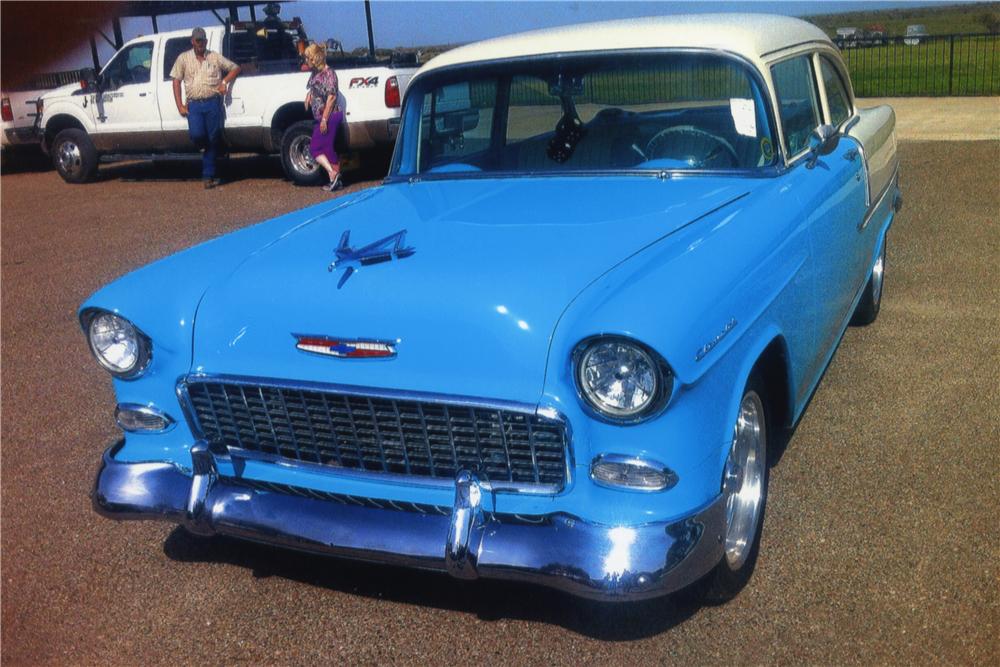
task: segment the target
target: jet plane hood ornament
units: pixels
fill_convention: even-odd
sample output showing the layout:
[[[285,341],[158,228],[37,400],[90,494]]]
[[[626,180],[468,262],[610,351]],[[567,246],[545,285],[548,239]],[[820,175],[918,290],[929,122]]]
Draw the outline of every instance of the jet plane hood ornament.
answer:
[[[407,232],[405,229],[359,248],[354,248],[349,245],[350,230],[345,231],[341,238],[339,246],[335,249],[336,259],[329,265],[328,269],[331,273],[336,269],[346,269],[339,281],[336,288],[340,289],[357,269],[361,267],[402,259],[412,256],[415,252],[415,248],[405,246],[405,236]]]

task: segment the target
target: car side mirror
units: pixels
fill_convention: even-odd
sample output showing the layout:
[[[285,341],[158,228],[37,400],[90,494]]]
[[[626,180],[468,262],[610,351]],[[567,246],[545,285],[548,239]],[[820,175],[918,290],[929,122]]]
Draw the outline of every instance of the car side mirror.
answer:
[[[829,154],[834,151],[839,143],[840,134],[833,125],[824,124],[817,127],[810,135],[808,144],[809,146],[810,156],[805,165],[810,169],[814,167],[819,157]]]

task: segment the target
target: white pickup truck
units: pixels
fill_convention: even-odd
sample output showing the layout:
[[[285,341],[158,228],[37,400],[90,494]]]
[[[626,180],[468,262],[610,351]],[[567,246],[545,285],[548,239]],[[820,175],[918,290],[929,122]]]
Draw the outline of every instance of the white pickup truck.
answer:
[[[188,136],[187,121],[177,112],[169,74],[177,55],[190,48],[190,29],[138,37],[125,43],[89,85],[74,84],[55,89],[43,96],[39,132],[42,149],[51,155],[55,167],[67,183],[82,183],[94,177],[100,161],[139,157],[174,156],[197,151]],[[280,26],[270,29],[254,24],[229,24],[205,28],[209,47],[241,65],[242,71],[224,102],[226,113],[224,142],[229,152],[279,153],[286,175],[296,184],[316,184],[325,177],[308,152],[313,120],[303,105],[309,73],[301,70],[295,33]],[[340,104],[346,120],[338,137],[338,150],[390,152],[398,129],[401,97],[417,68],[414,60],[402,63],[364,58],[330,58],[340,82]]]

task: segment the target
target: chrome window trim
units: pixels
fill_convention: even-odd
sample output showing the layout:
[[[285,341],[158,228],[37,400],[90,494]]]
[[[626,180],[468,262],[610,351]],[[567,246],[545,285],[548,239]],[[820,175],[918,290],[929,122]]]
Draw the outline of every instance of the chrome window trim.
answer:
[[[701,55],[713,55],[735,61],[745,67],[749,76],[759,87],[767,108],[765,112],[772,130],[772,134],[778,138],[775,165],[749,170],[697,170],[702,174],[745,177],[743,172],[751,172],[765,176],[775,176],[783,173],[782,165],[787,165],[787,157],[782,146],[780,130],[776,125],[777,116],[772,99],[772,91],[764,74],[754,62],[739,54],[725,49],[700,47],[649,47],[591,51],[553,52],[506,58],[472,61],[440,67],[422,75],[418,73],[410,81],[401,103],[401,123],[390,165],[389,173],[383,181],[387,184],[427,179],[428,174],[397,174],[402,148],[407,104],[417,82],[421,82],[425,79],[446,78],[458,71],[481,68],[486,69],[507,65],[528,63],[540,60],[634,55],[647,56],[682,54]],[[648,175],[652,176],[692,174],[695,170],[669,169],[651,170],[602,170],[591,172],[570,171],[564,172],[545,172],[545,176],[596,175],[612,173],[618,175]],[[433,174],[444,179],[462,180],[471,176],[459,173]],[[510,177],[508,172],[489,172],[493,176]],[[525,172],[514,172],[520,176],[526,176]]]
[[[798,50],[766,63],[772,87],[771,92],[777,105],[774,110],[777,121],[776,127],[780,140],[780,149],[786,160],[786,167],[791,170],[812,153],[808,146],[793,155],[788,155],[787,139],[785,135],[784,126],[780,116],[780,97],[773,76],[773,70],[774,66],[796,58],[806,58],[809,63],[810,71],[820,117],[818,126],[823,124],[823,120],[826,118],[825,111],[824,99],[820,97],[822,93],[815,66],[814,57],[817,51],[809,50]]]
[[[515,412],[560,422],[565,432],[565,481],[562,485],[491,482],[483,476],[481,484],[492,492],[555,496],[564,495],[571,490],[575,483],[572,428],[566,417],[557,408],[512,401],[436,393],[364,387],[353,385],[221,374],[194,373],[179,377],[176,386],[176,394],[186,421],[196,440],[205,440],[186,388],[189,382],[217,382],[254,386],[268,386],[283,389],[336,393],[361,397],[420,402]],[[308,470],[334,477],[400,485],[430,488],[454,489],[454,479],[371,471],[355,470],[286,459],[282,458],[280,464],[283,468]],[[249,459],[279,463],[275,455],[232,448],[230,456],[213,452],[220,460]]]

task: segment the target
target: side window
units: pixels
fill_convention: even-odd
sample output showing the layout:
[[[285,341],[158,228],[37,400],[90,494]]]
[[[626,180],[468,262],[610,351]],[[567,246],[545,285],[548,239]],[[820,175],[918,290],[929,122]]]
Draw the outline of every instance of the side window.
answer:
[[[150,77],[153,45],[151,41],[132,45],[117,54],[111,62],[104,69],[102,75],[107,83],[107,88],[116,88],[123,85],[149,83]]]
[[[186,37],[168,39],[164,45],[163,74],[163,81],[171,80],[170,73],[179,55],[184,52],[191,49],[191,45],[190,38]]]
[[[771,70],[779,105],[779,113],[784,131],[787,153],[792,157],[807,147],[810,134],[820,123],[820,109],[809,55],[804,55],[774,65]]]
[[[420,161],[421,171],[432,170],[441,163],[464,163],[468,157],[470,166],[476,167],[476,156],[490,148],[494,112],[496,101],[497,81],[492,79],[444,85],[424,96],[421,118]]]
[[[850,116],[850,106],[847,92],[839,73],[834,65],[825,57],[821,57],[821,70],[824,87],[829,107],[831,125],[838,126]]]

